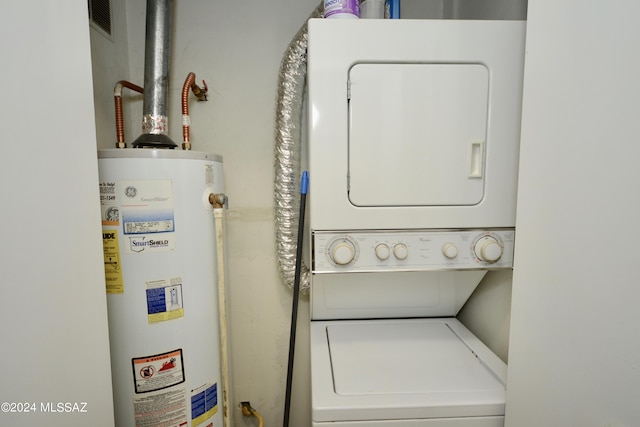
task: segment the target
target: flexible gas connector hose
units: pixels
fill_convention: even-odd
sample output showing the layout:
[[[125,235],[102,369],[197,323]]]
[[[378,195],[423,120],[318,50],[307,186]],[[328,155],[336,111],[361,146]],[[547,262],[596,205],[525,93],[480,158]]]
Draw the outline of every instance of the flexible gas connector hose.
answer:
[[[203,88],[200,88],[195,82],[196,75],[192,72],[190,72],[184,82],[182,92],[182,112],[183,134],[183,144],[182,146],[184,150],[191,150],[190,133],[191,120],[189,115],[188,96],[190,88],[199,101],[207,101],[207,96],[208,88],[205,81],[203,79]]]
[[[116,83],[114,90],[115,115],[117,139],[116,148],[126,148],[124,132],[123,107],[122,104],[122,89],[126,87],[127,88],[142,94],[145,90],[143,88],[130,82],[123,80]]]
[[[255,416],[258,421],[258,427],[264,427],[264,422],[263,418],[259,412],[252,407],[251,406],[248,402],[243,402],[241,403],[242,407],[242,412],[244,416]]]

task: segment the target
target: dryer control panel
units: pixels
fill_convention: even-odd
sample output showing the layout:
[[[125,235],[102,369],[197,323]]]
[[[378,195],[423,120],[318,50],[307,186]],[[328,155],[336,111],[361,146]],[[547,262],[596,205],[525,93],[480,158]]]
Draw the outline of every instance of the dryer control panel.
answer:
[[[312,269],[314,273],[352,272],[407,271],[486,269],[513,268],[514,234],[514,229],[473,229],[463,230],[346,231],[344,232],[317,231],[313,233],[313,264]]]

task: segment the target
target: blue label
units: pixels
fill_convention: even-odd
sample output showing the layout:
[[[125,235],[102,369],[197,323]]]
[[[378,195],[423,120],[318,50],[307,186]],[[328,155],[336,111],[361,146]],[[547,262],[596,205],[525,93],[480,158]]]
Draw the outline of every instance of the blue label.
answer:
[[[217,406],[218,401],[217,400],[217,384],[214,384],[214,385],[207,389],[206,392],[206,409],[207,411],[212,409]]]
[[[191,405],[192,419],[195,419],[213,409],[217,406],[217,384],[215,384],[203,391],[192,396],[191,399]]]
[[[151,314],[165,312],[167,311],[166,300],[165,288],[156,288],[152,289],[146,289],[147,297],[148,314]]]
[[[201,415],[202,415],[206,412],[205,407],[205,391],[197,394],[191,397],[191,405],[192,419],[194,419]]]

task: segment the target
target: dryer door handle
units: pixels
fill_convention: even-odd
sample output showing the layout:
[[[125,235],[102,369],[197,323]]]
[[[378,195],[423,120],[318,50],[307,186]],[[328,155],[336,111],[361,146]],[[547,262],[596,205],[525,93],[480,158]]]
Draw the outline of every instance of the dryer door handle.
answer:
[[[480,140],[475,140],[470,142],[469,147],[469,163],[468,178],[482,178],[483,174],[484,166],[484,141]]]

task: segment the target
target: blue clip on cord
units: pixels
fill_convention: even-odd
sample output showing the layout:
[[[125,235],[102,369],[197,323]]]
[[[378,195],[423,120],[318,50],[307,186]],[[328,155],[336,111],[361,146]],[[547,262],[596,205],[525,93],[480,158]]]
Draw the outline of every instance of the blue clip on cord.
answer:
[[[308,192],[308,186],[309,182],[308,173],[307,171],[303,171],[301,179],[301,194],[307,194]]]

